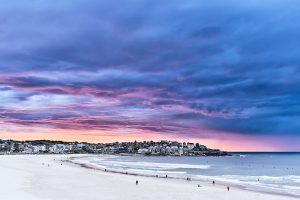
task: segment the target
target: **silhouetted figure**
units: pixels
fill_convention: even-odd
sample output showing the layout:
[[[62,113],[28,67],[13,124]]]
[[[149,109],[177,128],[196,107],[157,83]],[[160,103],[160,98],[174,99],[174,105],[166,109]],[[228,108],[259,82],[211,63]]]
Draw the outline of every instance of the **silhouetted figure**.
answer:
[[[138,185],[138,180],[136,180],[136,185]]]
[[[227,188],[228,192],[230,189],[230,187],[228,185]]]
[[[166,175],[166,178],[168,178],[168,175]]]
[[[199,185],[198,183],[198,187],[202,187]]]
[[[214,179],[212,183],[213,183],[214,186],[215,183]]]

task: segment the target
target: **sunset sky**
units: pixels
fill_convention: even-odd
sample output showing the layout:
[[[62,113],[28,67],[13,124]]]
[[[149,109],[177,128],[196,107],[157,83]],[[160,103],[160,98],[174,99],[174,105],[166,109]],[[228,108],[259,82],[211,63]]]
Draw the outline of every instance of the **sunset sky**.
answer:
[[[73,141],[103,142],[145,140],[173,140],[198,142],[216,148],[234,151],[300,151],[300,0],[251,0],[247,1],[233,0],[215,2],[206,0],[39,0],[10,0],[0,4],[0,139],[47,139]]]

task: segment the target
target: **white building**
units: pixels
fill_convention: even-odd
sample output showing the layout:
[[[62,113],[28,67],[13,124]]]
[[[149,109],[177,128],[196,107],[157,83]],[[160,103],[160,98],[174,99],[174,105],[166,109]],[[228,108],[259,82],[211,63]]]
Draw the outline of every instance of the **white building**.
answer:
[[[50,152],[51,153],[55,153],[55,154],[59,153],[63,153],[65,149],[65,145],[63,144],[56,144],[54,145],[49,148]]]
[[[187,143],[187,146],[188,150],[192,150],[194,147],[194,143]]]
[[[183,155],[184,151],[183,152],[183,147],[180,147],[178,151],[179,153],[179,155]]]
[[[139,149],[137,153],[139,154],[143,154],[148,153],[148,149],[142,148],[140,149]]]

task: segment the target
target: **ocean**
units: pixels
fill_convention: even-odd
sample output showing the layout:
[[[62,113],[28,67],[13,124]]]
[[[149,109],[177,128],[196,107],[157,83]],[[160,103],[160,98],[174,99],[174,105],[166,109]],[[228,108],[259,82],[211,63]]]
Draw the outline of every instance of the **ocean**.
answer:
[[[196,181],[214,181],[218,183],[240,186],[246,189],[258,191],[278,193],[285,195],[291,195],[300,197],[300,153],[246,153],[235,153],[230,157],[166,157],[160,156],[156,157],[144,156],[125,156],[103,155],[75,158],[75,162],[89,164],[99,168],[123,173],[156,176],[163,176],[167,175],[169,177],[186,179],[188,177]]]

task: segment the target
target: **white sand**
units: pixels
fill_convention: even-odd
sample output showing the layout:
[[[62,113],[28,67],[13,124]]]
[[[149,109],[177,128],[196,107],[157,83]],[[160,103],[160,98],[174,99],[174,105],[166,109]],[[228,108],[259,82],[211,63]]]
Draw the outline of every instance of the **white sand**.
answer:
[[[161,200],[189,200],[193,199],[218,200],[280,200],[297,199],[295,198],[248,191],[232,188],[228,193],[225,186],[213,186],[209,184],[201,183],[202,187],[198,188],[196,182],[188,182],[181,180],[175,180],[156,178],[139,177],[127,175],[107,173],[96,170],[83,168],[75,165],[61,162],[60,160],[68,158],[66,155],[0,155],[0,199],[11,200],[48,200],[97,200],[146,200],[150,199]],[[139,186],[134,185],[137,178],[139,181]]]

